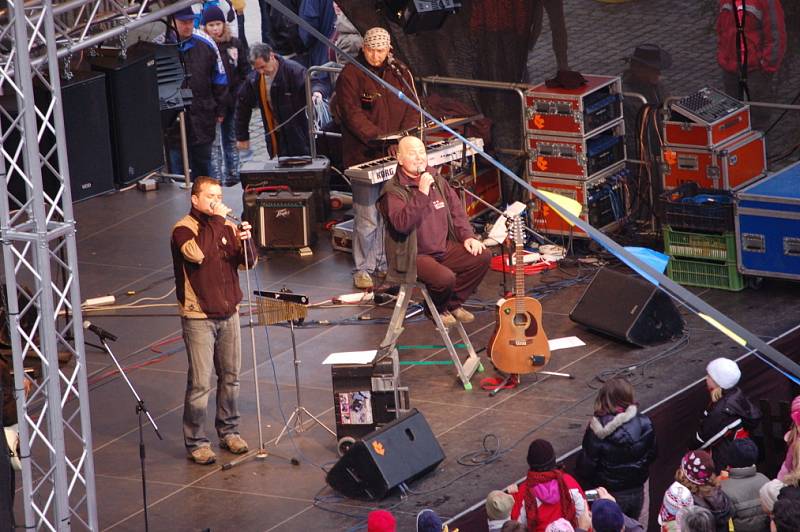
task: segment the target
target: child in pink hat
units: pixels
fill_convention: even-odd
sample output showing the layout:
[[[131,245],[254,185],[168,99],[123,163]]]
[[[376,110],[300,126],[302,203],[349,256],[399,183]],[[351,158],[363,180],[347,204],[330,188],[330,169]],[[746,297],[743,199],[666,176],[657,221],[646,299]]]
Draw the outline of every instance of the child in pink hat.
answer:
[[[791,413],[792,425],[789,431],[785,434],[784,439],[787,444],[787,451],[785,459],[779,472],[777,478],[783,482],[787,475],[794,473],[796,468],[800,465],[800,395],[792,400],[791,409]]]

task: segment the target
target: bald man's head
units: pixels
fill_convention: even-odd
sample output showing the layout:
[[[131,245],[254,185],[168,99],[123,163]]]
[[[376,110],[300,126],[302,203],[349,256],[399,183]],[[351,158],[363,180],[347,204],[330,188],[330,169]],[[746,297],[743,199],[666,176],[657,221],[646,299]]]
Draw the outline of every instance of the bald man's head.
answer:
[[[427,165],[427,157],[425,145],[419,138],[411,136],[406,136],[401,139],[398,145],[398,151],[397,156],[398,164],[403,167],[406,173],[412,176],[417,176],[423,172]]]

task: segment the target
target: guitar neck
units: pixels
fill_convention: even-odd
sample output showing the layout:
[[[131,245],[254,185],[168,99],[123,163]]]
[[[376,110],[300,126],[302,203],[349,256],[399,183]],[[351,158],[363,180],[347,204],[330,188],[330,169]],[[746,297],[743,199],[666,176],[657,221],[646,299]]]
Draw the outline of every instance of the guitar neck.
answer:
[[[525,285],[524,262],[524,248],[520,238],[515,241],[515,286],[516,308],[518,312],[523,312],[524,303],[522,299],[525,297]]]

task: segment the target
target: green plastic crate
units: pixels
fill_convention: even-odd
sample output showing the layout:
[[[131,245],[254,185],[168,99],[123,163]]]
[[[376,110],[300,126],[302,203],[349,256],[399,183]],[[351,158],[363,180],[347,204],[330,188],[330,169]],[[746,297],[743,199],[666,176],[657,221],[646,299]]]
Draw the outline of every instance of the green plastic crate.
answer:
[[[741,291],[744,287],[743,276],[738,272],[736,262],[717,262],[670,257],[667,269],[667,276],[678,284],[735,291]]]
[[[731,232],[716,234],[697,233],[674,230],[670,227],[664,227],[663,231],[664,245],[664,250],[667,255],[677,257],[699,258],[703,259],[727,262],[736,261],[736,238],[735,233]]]

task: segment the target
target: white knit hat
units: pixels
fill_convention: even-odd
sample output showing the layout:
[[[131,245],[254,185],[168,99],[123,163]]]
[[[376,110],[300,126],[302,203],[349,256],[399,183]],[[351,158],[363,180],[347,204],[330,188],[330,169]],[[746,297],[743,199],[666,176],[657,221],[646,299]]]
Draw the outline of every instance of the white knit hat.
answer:
[[[709,376],[723,389],[730,389],[737,385],[741,376],[741,372],[735,361],[725,358],[718,358],[711,361],[706,368]]]
[[[672,483],[664,495],[658,518],[658,522],[661,526],[670,521],[675,521],[679,511],[694,504],[692,493],[684,486],[676,481]]]
[[[391,38],[389,32],[385,29],[381,27],[373,27],[364,34],[363,41],[363,45],[369,48],[379,50],[386,49],[391,47]]]

